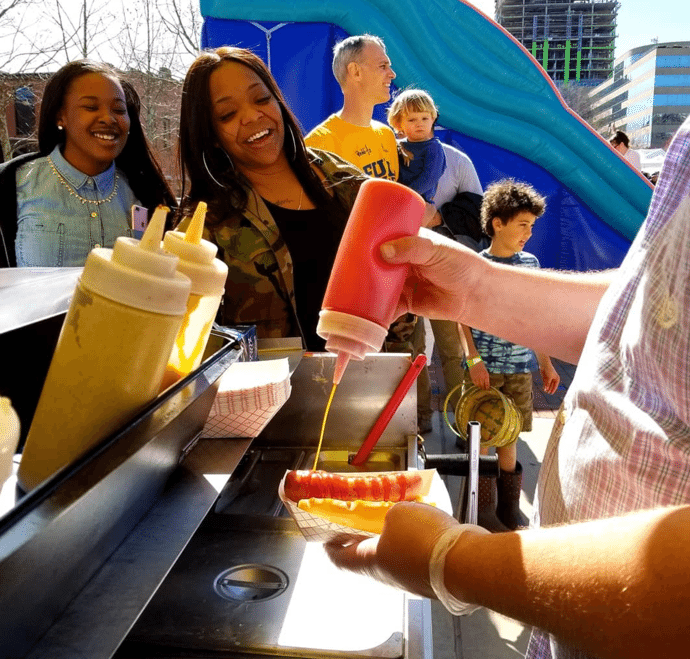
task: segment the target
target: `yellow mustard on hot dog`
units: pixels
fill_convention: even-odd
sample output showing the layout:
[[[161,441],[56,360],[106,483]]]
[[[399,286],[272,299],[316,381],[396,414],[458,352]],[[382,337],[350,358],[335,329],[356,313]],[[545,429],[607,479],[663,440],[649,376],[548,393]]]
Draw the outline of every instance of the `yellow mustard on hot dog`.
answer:
[[[311,498],[298,500],[299,508],[314,515],[353,529],[379,534],[382,530],[385,516],[388,511],[397,502],[383,501],[367,501],[361,500],[347,501],[332,499]]]

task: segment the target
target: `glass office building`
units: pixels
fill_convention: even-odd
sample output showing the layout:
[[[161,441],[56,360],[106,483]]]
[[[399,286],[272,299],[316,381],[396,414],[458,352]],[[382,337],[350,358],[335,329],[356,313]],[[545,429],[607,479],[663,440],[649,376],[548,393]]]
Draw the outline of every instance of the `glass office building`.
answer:
[[[590,96],[594,109],[593,125],[598,126],[605,137],[620,129],[630,137],[632,148],[645,149],[666,148],[670,139],[690,112],[690,41],[646,45],[629,51],[615,61],[613,76],[590,91]]]

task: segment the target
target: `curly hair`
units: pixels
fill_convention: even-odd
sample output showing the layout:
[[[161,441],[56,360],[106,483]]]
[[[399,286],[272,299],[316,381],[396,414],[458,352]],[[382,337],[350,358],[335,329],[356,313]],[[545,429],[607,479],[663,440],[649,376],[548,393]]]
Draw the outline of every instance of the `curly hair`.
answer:
[[[529,184],[511,179],[506,179],[493,183],[487,187],[484,193],[481,209],[481,221],[482,227],[486,234],[491,237],[495,235],[492,219],[498,217],[504,225],[519,213],[525,211],[531,213],[536,217],[542,216],[546,206],[546,199]]]

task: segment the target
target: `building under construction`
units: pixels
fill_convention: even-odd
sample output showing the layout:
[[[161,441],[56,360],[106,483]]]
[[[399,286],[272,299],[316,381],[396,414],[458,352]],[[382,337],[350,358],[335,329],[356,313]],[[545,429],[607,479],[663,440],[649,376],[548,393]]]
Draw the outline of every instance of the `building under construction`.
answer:
[[[615,0],[496,0],[496,21],[518,40],[541,64],[552,79],[560,83],[577,82],[583,84],[598,84],[609,77],[613,70],[617,14],[620,4]]]

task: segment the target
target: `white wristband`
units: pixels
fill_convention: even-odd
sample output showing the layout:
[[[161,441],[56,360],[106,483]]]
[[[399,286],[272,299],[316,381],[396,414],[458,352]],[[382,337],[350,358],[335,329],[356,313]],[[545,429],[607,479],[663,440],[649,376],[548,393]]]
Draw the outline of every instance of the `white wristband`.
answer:
[[[464,524],[459,527],[454,527],[444,532],[436,543],[430,557],[429,564],[429,571],[430,585],[438,599],[452,615],[467,615],[481,607],[478,605],[468,604],[457,599],[448,591],[445,585],[445,565],[447,554],[463,533],[469,527],[478,532],[490,533],[485,529],[472,525]]]

